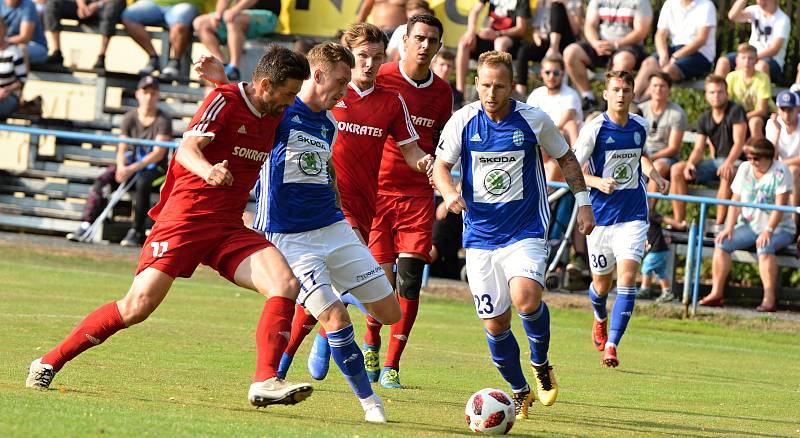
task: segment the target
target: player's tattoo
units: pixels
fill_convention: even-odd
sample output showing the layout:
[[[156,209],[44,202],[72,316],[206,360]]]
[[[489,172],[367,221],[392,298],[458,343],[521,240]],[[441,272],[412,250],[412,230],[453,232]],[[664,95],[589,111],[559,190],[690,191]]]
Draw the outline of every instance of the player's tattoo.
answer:
[[[329,177],[331,185],[335,193],[336,197],[336,204],[337,208],[341,209],[342,208],[340,192],[339,193],[338,187],[335,169],[332,160],[328,160],[327,165],[327,170]]]
[[[572,150],[568,150],[563,156],[557,159],[559,165],[563,176],[570,188],[572,193],[578,193],[587,189],[582,170],[578,161]]]

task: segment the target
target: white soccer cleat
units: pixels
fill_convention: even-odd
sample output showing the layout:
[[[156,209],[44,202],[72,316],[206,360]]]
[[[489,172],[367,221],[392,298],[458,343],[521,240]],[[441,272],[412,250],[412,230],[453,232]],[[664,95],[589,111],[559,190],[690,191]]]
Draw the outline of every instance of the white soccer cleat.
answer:
[[[55,372],[52,366],[41,362],[41,358],[36,359],[30,364],[28,376],[26,380],[26,388],[48,389],[55,375]]]
[[[303,383],[296,384],[274,377],[264,381],[251,384],[248,394],[248,398],[251,404],[257,407],[262,407],[274,404],[283,404],[292,405],[301,402],[310,396],[313,391],[313,387],[309,384]]]
[[[383,405],[381,400],[377,394],[374,394],[367,399],[361,400],[362,406],[365,412],[365,421],[372,423],[385,423],[387,422]]]

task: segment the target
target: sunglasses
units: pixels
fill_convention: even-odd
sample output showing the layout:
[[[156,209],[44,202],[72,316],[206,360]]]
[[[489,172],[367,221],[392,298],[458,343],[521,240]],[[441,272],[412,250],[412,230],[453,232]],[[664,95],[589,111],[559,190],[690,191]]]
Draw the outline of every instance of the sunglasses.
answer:
[[[747,161],[759,161],[767,159],[767,157],[764,157],[752,155],[747,155],[746,158]]]
[[[542,73],[544,75],[548,75],[559,76],[562,74],[561,70],[555,69],[557,70],[543,70]]]

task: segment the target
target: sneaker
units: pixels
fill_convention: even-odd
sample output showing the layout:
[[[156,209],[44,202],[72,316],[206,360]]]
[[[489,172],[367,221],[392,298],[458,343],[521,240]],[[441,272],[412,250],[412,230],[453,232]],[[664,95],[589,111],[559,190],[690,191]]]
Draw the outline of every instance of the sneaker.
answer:
[[[399,370],[389,367],[384,367],[380,374],[380,383],[384,388],[391,389],[403,389],[403,385],[400,383]]]
[[[328,372],[331,353],[327,338],[323,337],[318,332],[308,358],[307,365],[308,370],[312,378],[316,380],[324,380]]]
[[[52,366],[41,362],[41,358],[36,359],[30,364],[28,376],[26,380],[26,387],[38,389],[47,389],[50,385],[55,375],[55,372]]]
[[[226,64],[224,68],[225,73],[229,81],[233,82],[237,82],[240,80],[241,76],[239,69],[235,66],[230,64]]]
[[[67,239],[72,241],[79,242],[84,241],[85,237],[86,237],[91,224],[87,222],[82,222],[78,229],[72,233],[68,233],[66,236]]]
[[[100,55],[97,59],[97,60],[93,66],[93,70],[101,71],[105,71],[105,57]]]
[[[613,368],[617,367],[619,365],[619,361],[617,357],[616,346],[610,345],[604,349],[603,354],[601,358],[602,363],[608,367]]]
[[[605,349],[605,345],[608,339],[608,334],[607,330],[608,318],[602,321],[598,321],[595,317],[594,320],[592,334],[592,339],[594,346],[598,351],[602,351]]]
[[[381,370],[379,363],[379,346],[375,346],[364,344],[363,347],[363,353],[366,371],[370,382],[374,383],[379,381]]]
[[[293,360],[293,356],[291,356],[284,352],[282,355],[277,372],[277,376],[281,379],[285,379],[287,372],[291,365]]]
[[[273,377],[264,381],[251,384],[248,393],[248,399],[253,406],[262,407],[274,404],[281,404],[292,405],[301,402],[310,396],[313,391],[313,387],[309,384],[304,383],[296,384],[291,383],[277,377]]]
[[[50,55],[48,56],[46,62],[47,64],[52,66],[54,65],[63,66],[64,60],[63,56],[61,52],[62,51],[55,51]]]
[[[120,243],[121,246],[126,247],[130,247],[141,246],[143,242],[142,234],[137,232],[134,228],[130,228],[127,233]]]
[[[661,303],[667,303],[672,301],[676,298],[674,294],[670,291],[668,292],[663,290],[660,296],[656,298],[656,302]]]
[[[376,394],[373,395],[364,400],[360,400],[365,413],[365,421],[372,423],[387,423],[384,407],[381,398]]]
[[[179,76],[179,71],[180,65],[178,60],[174,59],[170,59],[165,67],[161,71],[161,77],[168,80],[174,79]]]
[[[637,290],[636,294],[636,298],[639,299],[647,299],[651,298],[652,294],[652,290],[649,288],[641,288]]]
[[[519,420],[528,419],[528,411],[533,403],[534,399],[529,387],[525,388],[527,389],[517,392],[513,392],[512,397],[514,403],[516,419]]]
[[[147,76],[152,75],[156,71],[160,70],[160,63],[157,57],[152,57],[147,65],[138,72],[139,76]]]
[[[597,108],[598,105],[596,100],[593,98],[586,97],[584,96],[582,100],[582,109],[584,113],[588,113],[592,111]]]
[[[536,396],[540,402],[545,406],[550,406],[555,403],[558,393],[558,386],[552,370],[554,368],[548,363],[538,366],[532,365],[537,388]]]

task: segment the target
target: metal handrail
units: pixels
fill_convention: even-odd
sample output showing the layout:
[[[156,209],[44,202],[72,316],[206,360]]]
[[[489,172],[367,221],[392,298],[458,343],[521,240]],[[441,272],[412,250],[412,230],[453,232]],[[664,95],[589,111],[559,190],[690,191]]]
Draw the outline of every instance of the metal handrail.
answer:
[[[5,131],[16,132],[34,135],[53,136],[69,139],[95,142],[112,143],[118,143],[122,142],[132,144],[147,146],[156,146],[170,148],[178,148],[178,142],[170,142],[124,137],[112,135],[104,135],[70,131],[39,128],[24,126],[4,124],[0,124],[0,131]]]

